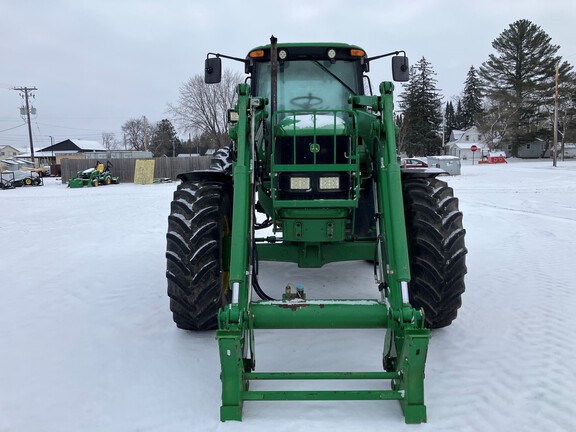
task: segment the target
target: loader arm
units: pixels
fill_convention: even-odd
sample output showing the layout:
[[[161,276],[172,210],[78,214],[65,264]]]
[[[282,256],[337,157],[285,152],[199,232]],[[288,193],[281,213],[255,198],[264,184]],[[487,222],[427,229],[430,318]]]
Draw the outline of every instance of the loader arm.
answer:
[[[318,300],[294,304],[278,301],[251,301],[251,246],[253,239],[253,224],[254,170],[257,154],[253,134],[258,128],[256,112],[263,104],[260,98],[250,98],[248,85],[239,85],[237,110],[239,117],[233,132],[237,145],[237,160],[233,168],[234,188],[234,201],[230,263],[230,288],[232,292],[232,302],[220,311],[217,335],[222,369],[222,395],[221,420],[241,420],[243,402],[247,400],[307,400],[394,399],[401,401],[407,423],[418,423],[426,420],[423,392],[424,364],[430,331],[423,328],[423,314],[410,306],[403,284],[407,284],[410,278],[401,190],[400,169],[396,159],[394,125],[392,119],[392,83],[383,83],[381,95],[370,100],[371,104],[379,104],[382,114],[372,148],[376,175],[376,199],[379,236],[377,240],[381,255],[380,266],[382,300],[350,301]],[[260,373],[252,372],[255,364],[254,341],[254,328],[366,328],[370,327],[387,328],[389,336],[384,351],[389,366],[387,372],[295,373],[280,372]],[[302,391],[281,392],[249,390],[249,380],[276,380],[280,379],[320,380],[325,379],[377,379],[391,382],[391,390],[322,392]],[[271,250],[296,246],[269,245]],[[399,353],[403,356],[398,360],[391,352]]]

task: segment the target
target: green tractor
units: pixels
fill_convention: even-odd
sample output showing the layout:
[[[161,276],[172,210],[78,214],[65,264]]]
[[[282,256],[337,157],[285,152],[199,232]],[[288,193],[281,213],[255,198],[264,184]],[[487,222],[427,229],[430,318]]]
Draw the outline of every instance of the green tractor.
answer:
[[[104,164],[97,161],[95,167],[80,171],[72,178],[68,182],[68,187],[71,188],[94,187],[101,185],[117,184],[121,183],[119,177],[112,176],[110,169],[112,165],[109,161]]]
[[[301,400],[399,400],[407,423],[425,422],[424,369],[431,329],[447,326],[455,319],[465,287],[466,253],[462,216],[451,188],[437,177],[441,170],[424,168],[401,169],[397,155],[392,82],[381,82],[378,95],[373,95],[367,74],[371,61],[391,55],[393,79],[400,82],[409,80],[408,60],[403,51],[369,57],[361,47],[338,43],[313,43],[279,44],[273,36],[270,44],[252,49],[244,59],[209,52],[205,67],[205,83],[218,83],[221,78],[221,57],[243,62],[250,80],[237,86],[238,103],[229,113],[231,147],[219,150],[209,170],[179,174],[181,183],[175,191],[168,220],[167,257],[168,294],[175,323],[179,328],[196,331],[215,329],[220,353],[222,391],[221,420],[241,420],[244,401]],[[256,372],[255,367],[255,329],[307,329],[386,328],[382,360],[383,370],[362,372]],[[374,262],[375,299],[309,299],[301,287],[287,289],[281,299],[272,299],[258,283],[258,261],[287,261],[304,268],[318,268],[328,263],[354,260]],[[341,379],[378,380],[380,389],[325,391],[312,390],[274,391],[249,388],[250,380],[337,380]],[[266,227],[269,235],[257,236],[255,231]]]

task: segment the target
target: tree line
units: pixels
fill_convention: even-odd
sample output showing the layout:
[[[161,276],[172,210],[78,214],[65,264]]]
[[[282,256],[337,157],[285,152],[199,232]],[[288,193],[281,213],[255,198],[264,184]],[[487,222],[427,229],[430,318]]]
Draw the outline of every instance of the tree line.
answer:
[[[236,98],[235,90],[238,83],[243,82],[243,77],[240,73],[224,70],[220,84],[205,85],[203,75],[196,75],[181,85],[177,102],[172,104],[168,104],[168,112],[173,120],[164,119],[156,123],[150,123],[143,117],[130,119],[122,125],[123,139],[118,139],[112,134],[103,134],[103,141],[106,149],[122,149],[145,150],[151,151],[155,157],[164,156],[176,156],[180,154],[197,154],[204,155],[208,149],[219,148],[228,145],[230,141],[227,128],[227,110],[234,106]],[[180,139],[176,131],[176,127],[182,132],[189,135],[187,140]]]
[[[399,109],[396,119],[398,127],[398,149],[403,153],[422,156],[442,154],[443,147],[453,130],[465,130],[476,125],[491,149],[499,148],[503,145],[511,145],[512,155],[516,156],[520,146],[537,140],[552,141],[553,128],[556,68],[558,71],[558,143],[576,142],[576,76],[571,65],[557,54],[560,47],[552,43],[550,36],[540,27],[525,18],[511,24],[491,43],[494,51],[479,67],[471,66],[467,72],[461,95],[444,102],[432,64],[424,57],[410,67],[410,81],[404,85],[399,97]],[[223,147],[229,143],[226,118],[227,110],[234,106],[236,84],[243,81],[241,73],[224,70],[220,84],[205,85],[203,75],[195,75],[181,85],[178,100],[168,106],[167,111],[171,118],[155,123],[147,122],[145,117],[127,120],[122,127],[123,137],[119,141],[111,134],[103,134],[105,147],[153,151],[154,156],[175,156],[181,153],[205,153],[207,149]],[[176,129],[189,136],[187,140],[179,139]]]
[[[553,137],[556,76],[558,76],[558,143],[576,142],[576,76],[571,65],[558,55],[559,46],[553,44],[549,35],[541,28],[528,20],[522,19],[511,24],[491,43],[495,52],[477,68],[472,65],[467,73],[462,94],[453,100],[443,103],[432,66],[424,57],[411,67],[411,78],[400,97],[400,107],[402,111],[397,118],[399,128],[398,145],[400,150],[408,154],[424,156],[442,153],[442,149],[453,130],[464,130],[476,125],[491,149],[499,148],[503,145],[510,145],[512,155],[517,156],[519,147],[539,139],[551,142]]]

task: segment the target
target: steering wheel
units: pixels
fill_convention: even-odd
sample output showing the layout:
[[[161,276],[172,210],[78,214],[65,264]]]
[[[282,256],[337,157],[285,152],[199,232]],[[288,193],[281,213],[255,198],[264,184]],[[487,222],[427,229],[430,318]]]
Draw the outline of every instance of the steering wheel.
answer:
[[[313,96],[310,94],[306,96],[301,96],[290,99],[290,103],[304,110],[310,109],[323,103],[323,99],[319,97]]]

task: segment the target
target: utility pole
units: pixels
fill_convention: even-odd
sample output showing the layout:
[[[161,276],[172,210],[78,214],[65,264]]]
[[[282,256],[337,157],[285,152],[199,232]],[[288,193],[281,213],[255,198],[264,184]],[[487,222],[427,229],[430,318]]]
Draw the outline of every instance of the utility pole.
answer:
[[[148,129],[147,120],[146,116],[143,116],[144,132],[144,151],[147,151],[148,149]]]
[[[32,133],[31,128],[30,115],[29,96],[29,92],[37,90],[37,87],[16,87],[12,89],[25,93],[24,96],[26,108],[26,112],[28,128],[30,148],[31,154],[31,160],[33,163],[35,162],[34,153]]]
[[[554,112],[553,145],[553,167],[557,167],[557,150],[558,118],[558,113],[557,115],[558,107],[558,90],[559,70],[559,66],[557,62],[556,66],[555,77],[555,95]]]
[[[445,108],[442,113],[442,140],[441,155],[445,155],[445,129],[446,117],[445,112],[446,114],[446,108]]]
[[[53,140],[53,136],[49,136],[51,144],[52,152],[52,158],[54,158]],[[51,162],[55,163],[55,160],[51,161]]]

